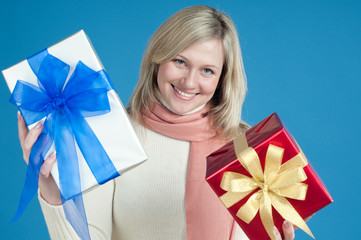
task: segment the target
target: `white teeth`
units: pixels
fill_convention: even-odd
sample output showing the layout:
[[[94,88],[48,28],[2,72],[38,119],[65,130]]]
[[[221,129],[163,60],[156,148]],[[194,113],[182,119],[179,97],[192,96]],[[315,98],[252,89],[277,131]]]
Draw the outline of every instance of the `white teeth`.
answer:
[[[185,97],[189,98],[197,94],[188,94],[181,91],[174,86],[174,89],[181,95]]]

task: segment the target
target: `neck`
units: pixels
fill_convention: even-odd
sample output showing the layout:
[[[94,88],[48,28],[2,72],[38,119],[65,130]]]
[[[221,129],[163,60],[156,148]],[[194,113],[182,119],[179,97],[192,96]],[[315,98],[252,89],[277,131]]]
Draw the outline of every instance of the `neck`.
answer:
[[[162,105],[167,108],[167,109],[175,114],[180,115],[182,116],[191,114],[199,111],[203,109],[206,104],[204,104],[196,108],[189,112],[180,114],[180,113],[175,112],[174,110],[170,108],[163,98],[161,97],[159,100]]]
[[[190,141],[203,141],[210,138],[214,137],[216,133],[213,128],[210,124],[210,120],[208,114],[209,108],[208,104],[201,110],[195,113],[182,116],[182,115],[175,114],[169,110],[159,102],[154,102],[149,110],[144,112],[144,123],[146,127],[156,132],[160,133],[169,137],[181,140]]]

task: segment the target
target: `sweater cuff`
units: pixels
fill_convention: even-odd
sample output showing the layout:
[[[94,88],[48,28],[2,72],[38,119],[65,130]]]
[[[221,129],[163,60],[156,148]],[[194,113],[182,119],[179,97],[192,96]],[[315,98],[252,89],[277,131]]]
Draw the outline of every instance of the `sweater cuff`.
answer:
[[[66,219],[64,211],[62,205],[56,206],[49,204],[41,195],[39,189],[38,192],[38,197],[41,208],[44,216],[49,233],[50,237],[52,240],[71,239],[79,239],[79,238],[76,233],[72,227]]]

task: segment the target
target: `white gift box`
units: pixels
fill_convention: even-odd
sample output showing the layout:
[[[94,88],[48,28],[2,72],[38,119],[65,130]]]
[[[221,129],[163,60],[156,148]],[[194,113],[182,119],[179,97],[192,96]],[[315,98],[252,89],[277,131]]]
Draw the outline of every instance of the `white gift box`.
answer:
[[[87,122],[99,140],[118,172],[121,174],[127,171],[145,161],[147,157],[124,108],[117,94],[114,90],[109,90],[108,95],[111,111],[105,114],[93,117],[85,118]],[[70,66],[68,78],[69,79],[79,60],[95,71],[103,70],[104,68],[84,31],[82,30],[75,34],[56,44],[48,48],[48,53],[56,57]],[[26,60],[25,60],[7,69],[2,71],[3,75],[11,92],[12,92],[18,80],[26,81],[38,87],[37,78]],[[79,167],[82,191],[86,191],[98,185],[98,183],[93,175],[77,145],[76,144]],[[59,185],[59,176],[57,163],[55,163],[51,173],[55,181]],[[55,150],[53,145],[47,153],[47,156]],[[30,130],[36,123],[28,127]]]

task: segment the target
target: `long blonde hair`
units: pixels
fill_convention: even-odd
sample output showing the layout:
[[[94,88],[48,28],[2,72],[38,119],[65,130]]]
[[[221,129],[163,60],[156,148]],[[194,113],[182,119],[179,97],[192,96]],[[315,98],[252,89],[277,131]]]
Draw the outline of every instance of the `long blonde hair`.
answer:
[[[227,139],[231,139],[247,129],[247,125],[241,120],[241,111],[245,96],[247,87],[245,74],[242,60],[240,47],[236,29],[230,17],[224,13],[207,6],[199,5],[201,6],[194,6],[183,9],[174,14],[157,29],[149,41],[141,64],[139,80],[137,85],[128,103],[128,111],[132,117],[142,123],[142,112],[143,108],[149,109],[149,103],[158,101],[160,93],[157,84],[157,73],[159,65],[170,60],[175,56],[185,49],[196,43],[208,40],[213,38],[222,40],[224,49],[225,58],[219,86],[211,100],[212,106],[209,115],[214,129]]]

